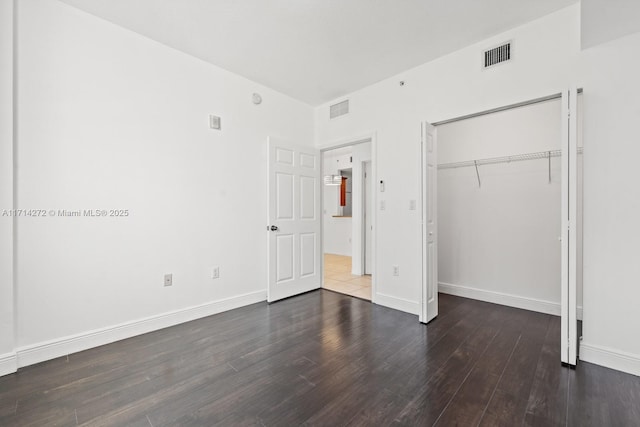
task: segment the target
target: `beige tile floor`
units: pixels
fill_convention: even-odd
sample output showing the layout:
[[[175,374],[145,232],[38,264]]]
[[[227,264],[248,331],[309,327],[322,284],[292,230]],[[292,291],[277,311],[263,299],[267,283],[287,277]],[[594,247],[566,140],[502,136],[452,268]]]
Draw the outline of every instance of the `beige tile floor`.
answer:
[[[351,274],[351,257],[331,254],[324,254],[324,279],[323,288],[368,300],[371,300],[371,275],[358,276]]]

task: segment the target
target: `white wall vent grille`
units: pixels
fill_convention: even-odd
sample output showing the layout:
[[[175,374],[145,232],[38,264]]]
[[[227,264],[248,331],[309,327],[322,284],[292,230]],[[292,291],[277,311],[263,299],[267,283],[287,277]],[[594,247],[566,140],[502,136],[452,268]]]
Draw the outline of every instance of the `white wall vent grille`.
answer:
[[[484,52],[484,69],[510,60],[512,56],[511,41],[502,45]]]
[[[346,100],[341,102],[334,104],[330,106],[330,119],[333,119],[343,115],[345,115],[349,113],[349,100]]]

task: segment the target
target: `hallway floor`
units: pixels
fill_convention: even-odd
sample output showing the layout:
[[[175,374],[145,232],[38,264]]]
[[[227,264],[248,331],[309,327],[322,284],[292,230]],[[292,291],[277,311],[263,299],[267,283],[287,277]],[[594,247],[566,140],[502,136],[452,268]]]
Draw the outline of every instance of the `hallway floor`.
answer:
[[[324,279],[323,288],[333,291],[371,301],[371,275],[367,275],[359,276],[351,274],[352,268],[352,262],[351,257],[332,254],[324,254]]]

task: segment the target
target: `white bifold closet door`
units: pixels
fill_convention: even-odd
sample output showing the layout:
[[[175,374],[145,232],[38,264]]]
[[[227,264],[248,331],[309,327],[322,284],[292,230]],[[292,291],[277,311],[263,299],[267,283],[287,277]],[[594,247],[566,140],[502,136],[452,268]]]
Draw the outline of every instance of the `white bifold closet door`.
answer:
[[[562,198],[561,251],[561,363],[570,366],[575,366],[577,362],[577,350],[578,346],[577,327],[577,236],[578,229],[577,222],[578,175],[577,160],[578,151],[577,142],[577,102],[578,92],[573,88],[562,93],[562,167]]]
[[[419,317],[420,322],[427,323],[434,319],[438,314],[438,250],[437,215],[437,140],[436,127],[424,121],[422,127],[421,151],[422,173],[421,189],[422,201],[422,293]]]

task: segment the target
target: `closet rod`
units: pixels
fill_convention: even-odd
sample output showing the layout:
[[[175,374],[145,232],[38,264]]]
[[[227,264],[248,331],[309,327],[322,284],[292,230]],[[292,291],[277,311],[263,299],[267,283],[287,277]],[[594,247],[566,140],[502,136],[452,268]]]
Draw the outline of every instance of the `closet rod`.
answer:
[[[561,150],[549,150],[551,151],[546,151],[508,156],[490,158],[457,162],[439,164],[437,169],[446,169],[464,167],[484,165],[502,163],[508,163],[518,161],[541,159],[549,159],[552,157],[559,157],[563,154]],[[584,149],[580,146],[578,149],[578,154],[582,154]]]

